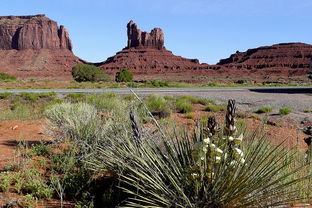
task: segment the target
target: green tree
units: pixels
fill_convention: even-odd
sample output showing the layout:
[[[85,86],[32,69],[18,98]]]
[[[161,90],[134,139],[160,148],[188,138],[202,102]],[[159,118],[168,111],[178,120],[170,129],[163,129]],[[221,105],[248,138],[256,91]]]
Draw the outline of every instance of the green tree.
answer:
[[[109,81],[110,79],[108,75],[96,66],[87,64],[77,64],[72,70],[72,75],[75,81],[80,82],[84,82],[89,81],[93,82],[104,81]]]
[[[116,73],[115,80],[117,82],[128,82],[132,81],[133,77],[133,75],[131,71],[127,68],[123,68],[118,72]]]

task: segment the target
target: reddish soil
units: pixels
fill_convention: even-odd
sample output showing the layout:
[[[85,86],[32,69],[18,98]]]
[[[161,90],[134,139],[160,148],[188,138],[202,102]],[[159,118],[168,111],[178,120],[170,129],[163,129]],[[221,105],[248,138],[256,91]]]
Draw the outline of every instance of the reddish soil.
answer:
[[[1,156],[0,164],[0,168],[7,164],[14,162],[16,146],[17,146],[19,142],[24,142],[29,145],[43,141],[48,141],[52,139],[44,133],[44,122],[43,118],[42,120],[27,120],[23,121],[19,120],[13,121],[0,121],[0,158]]]

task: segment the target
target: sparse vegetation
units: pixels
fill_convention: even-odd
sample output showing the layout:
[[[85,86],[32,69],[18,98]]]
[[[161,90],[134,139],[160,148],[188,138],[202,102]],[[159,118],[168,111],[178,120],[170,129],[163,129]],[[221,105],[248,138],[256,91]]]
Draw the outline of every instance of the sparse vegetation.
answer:
[[[291,113],[291,109],[287,108],[288,107],[284,107],[279,109],[279,114],[283,116],[285,115],[289,115],[287,114]]]
[[[0,188],[2,192],[13,192],[20,195],[19,203],[25,207],[35,206],[39,201],[53,198],[59,201],[61,207],[64,201],[71,201],[78,207],[91,207],[105,204],[110,207],[186,207],[194,208],[215,207],[272,207],[297,203],[310,199],[311,178],[308,172],[311,168],[305,161],[303,154],[295,149],[287,150],[281,145],[277,146],[268,142],[262,134],[250,131],[245,119],[260,115],[238,111],[238,119],[235,124],[233,111],[226,105],[219,105],[210,100],[186,96],[177,97],[153,95],[148,96],[143,99],[146,106],[159,121],[159,126],[150,123],[142,125],[148,114],[133,95],[122,96],[111,93],[86,95],[76,94],[67,96],[63,99],[55,99],[55,95],[37,95],[35,99],[31,99],[33,95],[10,95],[4,98],[11,104],[10,112],[14,112],[23,106],[32,112],[34,106],[40,106],[47,121],[48,133],[55,139],[52,144],[44,142],[27,146],[17,158],[25,157],[25,164],[12,167],[7,166],[6,171],[0,174]],[[214,124],[207,118],[227,110],[227,114],[225,126]],[[194,131],[184,131],[173,119],[177,116]],[[129,117],[130,108],[136,113],[137,121]],[[198,115],[203,108],[209,106],[209,111]],[[186,113],[168,117],[174,111]],[[201,125],[192,121],[201,116]],[[233,123],[229,122],[233,118]]]
[[[16,79],[16,77],[5,73],[0,72],[0,81],[5,82],[15,81]]]
[[[164,118],[169,116],[171,112],[170,105],[164,98],[164,97],[157,95],[149,95],[146,100],[146,104],[148,108],[154,116],[156,116],[160,118]]]
[[[265,113],[268,113],[272,111],[273,109],[270,107],[262,107],[260,108],[255,112],[259,114]]]
[[[193,110],[192,101],[190,99],[181,97],[177,99],[176,104],[176,108],[179,113],[189,113]]]
[[[206,111],[210,112],[214,112],[225,111],[226,109],[226,105],[222,104],[208,104],[205,108]]]
[[[109,76],[103,71],[97,67],[93,65],[83,64],[77,64],[72,70],[72,75],[75,81],[80,82],[97,82],[101,81],[106,82],[110,80]]]

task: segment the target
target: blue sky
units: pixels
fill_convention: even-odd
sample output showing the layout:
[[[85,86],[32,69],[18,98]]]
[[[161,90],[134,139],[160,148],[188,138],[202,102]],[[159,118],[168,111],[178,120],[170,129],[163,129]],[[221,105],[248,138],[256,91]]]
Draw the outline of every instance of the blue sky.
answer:
[[[163,28],[165,35],[165,46],[175,54],[189,58],[197,58],[202,62],[213,64],[222,58],[226,58],[237,50],[244,51],[250,48],[284,42],[303,42],[312,44],[312,0],[306,0],[24,0],[23,0],[1,0],[0,15],[14,15],[45,14],[50,18],[65,26],[69,31],[74,47],[74,53],[82,59],[95,62],[102,61],[111,56],[126,46],[126,25],[132,18],[142,30],[149,31],[155,27]]]

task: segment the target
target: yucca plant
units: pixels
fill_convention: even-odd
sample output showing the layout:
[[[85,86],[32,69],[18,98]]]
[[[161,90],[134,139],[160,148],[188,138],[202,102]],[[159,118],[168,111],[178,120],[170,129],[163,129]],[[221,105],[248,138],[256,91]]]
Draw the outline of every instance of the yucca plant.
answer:
[[[161,135],[152,134],[146,131],[140,134],[140,143],[137,142],[135,134],[125,128],[123,134],[106,136],[104,140],[108,141],[105,147],[98,145],[90,162],[98,171],[110,170],[116,173],[120,182],[120,188],[130,196],[120,207],[142,207],[146,208],[167,207],[211,208],[258,207],[275,207],[300,202],[312,196],[299,194],[301,190],[311,188],[311,175],[307,172],[308,164],[296,165],[296,155],[290,150],[286,150],[282,144],[276,146],[269,143],[264,137],[260,137],[255,134],[243,140],[242,136],[236,135],[235,118],[235,102],[230,100],[226,117],[226,125],[223,132],[213,135],[208,138],[202,128],[197,129],[191,137],[186,134],[176,134],[166,137],[160,129]]]

